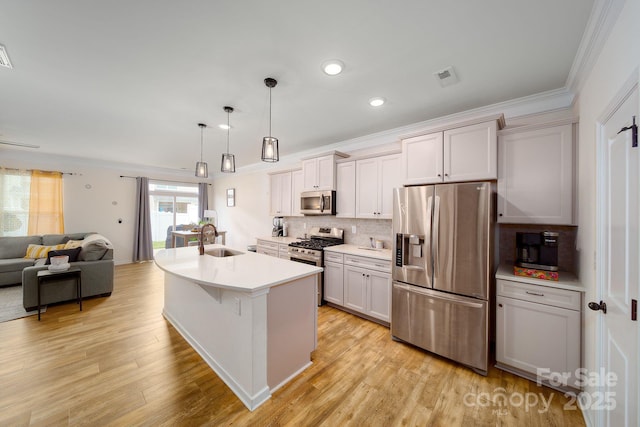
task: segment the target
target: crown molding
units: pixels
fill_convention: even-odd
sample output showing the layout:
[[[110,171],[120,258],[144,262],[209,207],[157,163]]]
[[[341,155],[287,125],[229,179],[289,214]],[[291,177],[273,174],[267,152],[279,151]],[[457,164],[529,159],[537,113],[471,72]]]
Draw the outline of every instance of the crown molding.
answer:
[[[177,169],[157,167],[139,164],[121,162],[107,161],[100,159],[78,157],[41,152],[28,151],[15,149],[17,150],[2,150],[2,160],[8,162],[9,164],[16,165],[31,169],[40,167],[52,169],[78,169],[74,173],[96,168],[113,170],[119,173],[123,173],[138,176],[148,176],[152,179],[173,179],[180,178],[187,182],[202,182],[202,179],[195,177],[192,170]],[[203,181],[208,182],[212,179],[211,177]]]
[[[575,58],[569,73],[565,86],[571,93],[579,93],[583,85],[586,78],[591,71],[607,40],[625,4],[625,0],[595,0],[589,19]]]

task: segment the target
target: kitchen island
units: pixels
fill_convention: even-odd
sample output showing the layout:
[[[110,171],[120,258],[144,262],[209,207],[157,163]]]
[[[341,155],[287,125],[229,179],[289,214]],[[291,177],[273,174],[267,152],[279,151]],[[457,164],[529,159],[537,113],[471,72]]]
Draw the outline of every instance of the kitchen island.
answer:
[[[200,256],[197,247],[189,247],[161,250],[156,253],[155,262],[165,273],[163,315],[251,411],[268,399],[272,393],[309,366],[311,353],[317,345],[317,317],[316,288],[322,268],[289,261],[251,252],[234,251],[221,245],[205,245],[205,255]]]

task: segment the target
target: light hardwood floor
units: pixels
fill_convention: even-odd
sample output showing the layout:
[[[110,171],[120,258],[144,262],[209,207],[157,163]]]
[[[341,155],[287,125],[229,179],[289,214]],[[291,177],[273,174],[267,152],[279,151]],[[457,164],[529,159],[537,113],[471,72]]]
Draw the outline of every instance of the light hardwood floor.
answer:
[[[253,413],[249,411],[168,323],[162,316],[163,298],[163,273],[151,263],[116,266],[115,290],[111,297],[85,300],[83,313],[72,303],[49,307],[39,323],[35,316],[0,324],[0,425],[22,426],[83,425],[168,425],[294,425],[460,426],[493,425],[568,426],[584,425],[580,411],[564,409],[569,400],[560,393],[493,368],[486,378],[456,364],[392,340],[387,328],[326,306],[319,308],[319,347],[313,354],[313,365],[277,392]],[[527,408],[520,396],[534,403],[534,395],[539,402]],[[552,402],[546,411],[540,396]],[[499,405],[501,394],[512,404]]]

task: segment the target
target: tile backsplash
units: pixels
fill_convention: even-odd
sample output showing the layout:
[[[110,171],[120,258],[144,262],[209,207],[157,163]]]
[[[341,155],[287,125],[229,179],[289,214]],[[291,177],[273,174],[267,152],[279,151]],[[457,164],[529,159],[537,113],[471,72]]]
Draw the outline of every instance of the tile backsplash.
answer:
[[[384,248],[392,248],[392,221],[381,219],[364,219],[338,218],[334,216],[307,216],[303,217],[285,217],[285,221],[288,225],[290,237],[302,237],[313,227],[335,227],[344,229],[344,235],[345,243],[368,247],[370,243],[370,237],[384,242]],[[567,226],[508,224],[496,224],[500,236],[496,243],[499,247],[499,262],[509,264],[514,264],[516,257],[516,247],[515,238],[516,232],[531,232],[554,231],[559,232],[559,248],[558,252],[559,266],[562,271],[576,272],[576,243],[577,227]],[[352,234],[352,226],[356,226],[356,233]]]
[[[345,243],[361,246],[370,246],[370,236],[378,240],[382,240],[384,244],[384,248],[392,248],[392,221],[389,219],[364,219],[340,218],[333,216],[321,216],[289,217],[285,217],[285,221],[288,225],[288,234],[292,237],[303,237],[305,233],[308,233],[311,227],[334,227],[344,229],[344,237]],[[352,234],[352,226],[356,226],[356,233]]]

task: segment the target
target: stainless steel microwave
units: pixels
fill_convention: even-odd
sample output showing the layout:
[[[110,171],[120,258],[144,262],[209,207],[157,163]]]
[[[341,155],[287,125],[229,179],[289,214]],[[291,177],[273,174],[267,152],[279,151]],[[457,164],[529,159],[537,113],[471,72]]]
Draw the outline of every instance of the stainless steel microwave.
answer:
[[[302,192],[301,195],[300,212],[305,215],[336,215],[336,192],[332,190],[328,190],[326,191],[312,191]]]

